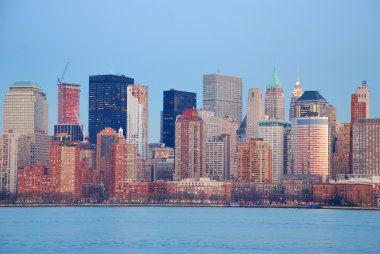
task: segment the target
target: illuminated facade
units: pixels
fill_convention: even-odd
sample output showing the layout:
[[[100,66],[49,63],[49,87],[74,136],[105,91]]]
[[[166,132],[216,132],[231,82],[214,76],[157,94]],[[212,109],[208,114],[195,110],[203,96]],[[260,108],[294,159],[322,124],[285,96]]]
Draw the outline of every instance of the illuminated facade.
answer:
[[[135,146],[140,157],[146,159],[147,155],[148,135],[148,87],[143,85],[138,84],[136,85],[129,85],[127,89],[127,124],[126,139],[127,143],[131,144]]]
[[[289,120],[291,121],[292,118],[296,116],[295,112],[294,111],[294,104],[297,99],[302,96],[303,92],[302,90],[300,81],[297,80],[292,93],[291,101],[290,105]]]
[[[248,97],[246,123],[246,137],[247,139],[260,137],[259,136],[259,122],[263,120],[264,120],[263,101],[262,94],[262,90],[259,88],[251,88],[248,93]]]
[[[279,79],[278,76],[276,68],[274,68],[272,80],[271,81],[267,86],[265,98],[265,115],[270,119],[276,119],[284,121],[285,109],[285,102],[284,91],[281,84]]]
[[[58,124],[79,124],[79,119],[80,107],[79,109],[80,101],[80,85],[76,84],[58,83]]]
[[[243,181],[259,183],[272,183],[272,151],[269,145],[261,139],[251,139],[251,140],[244,142],[239,145],[239,179]]]
[[[176,131],[175,164],[175,179],[179,180],[187,178],[202,177],[205,175],[205,129],[203,120],[199,117],[196,109],[185,109],[182,115],[177,118],[175,130]]]
[[[233,118],[239,124],[242,120],[242,89],[243,83],[242,78],[225,75],[218,73],[214,74],[209,74],[203,75],[203,109],[214,112],[216,117],[225,117],[227,116]]]
[[[328,117],[301,117],[301,118],[292,118],[292,128],[291,132],[293,163],[294,174],[299,175],[309,175],[309,174],[322,176],[324,182],[326,181],[329,175],[329,136]]]

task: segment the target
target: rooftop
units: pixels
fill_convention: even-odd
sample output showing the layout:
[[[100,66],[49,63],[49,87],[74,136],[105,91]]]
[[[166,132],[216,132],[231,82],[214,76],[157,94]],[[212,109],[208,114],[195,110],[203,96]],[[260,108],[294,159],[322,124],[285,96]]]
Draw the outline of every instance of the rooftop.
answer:
[[[302,96],[297,99],[297,101],[326,101],[326,99],[317,91],[305,91]]]
[[[42,90],[42,89],[37,83],[29,81],[18,81],[14,83],[11,86],[11,88],[34,88]]]

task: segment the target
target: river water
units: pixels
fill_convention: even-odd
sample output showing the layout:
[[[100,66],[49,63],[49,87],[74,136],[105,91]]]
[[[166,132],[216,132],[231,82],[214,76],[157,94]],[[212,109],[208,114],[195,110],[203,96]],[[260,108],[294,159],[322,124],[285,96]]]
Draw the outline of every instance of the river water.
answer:
[[[168,207],[64,207],[62,208],[0,208],[0,253],[102,253],[106,254],[117,253],[375,253],[380,254],[380,211],[365,211],[314,209],[246,208],[190,208]]]

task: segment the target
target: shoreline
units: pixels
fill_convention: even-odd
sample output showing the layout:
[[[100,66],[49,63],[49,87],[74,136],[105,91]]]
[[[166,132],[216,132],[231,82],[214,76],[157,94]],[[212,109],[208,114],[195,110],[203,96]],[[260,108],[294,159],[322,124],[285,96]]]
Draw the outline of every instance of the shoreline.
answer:
[[[380,207],[353,207],[331,206],[326,206],[320,205],[310,207],[308,206],[283,205],[269,206],[250,206],[246,205],[235,206],[219,204],[183,204],[102,204],[104,203],[96,204],[67,204],[63,203],[59,204],[27,204],[21,203],[19,204],[0,204],[0,208],[33,208],[62,207],[124,207],[172,207],[195,208],[271,208],[302,209],[322,209],[345,210],[363,210],[380,211]]]

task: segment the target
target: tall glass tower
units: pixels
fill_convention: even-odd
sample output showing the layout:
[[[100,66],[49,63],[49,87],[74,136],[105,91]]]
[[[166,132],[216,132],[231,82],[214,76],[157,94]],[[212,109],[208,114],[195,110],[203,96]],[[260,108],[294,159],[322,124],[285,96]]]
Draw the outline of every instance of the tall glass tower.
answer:
[[[124,131],[123,135],[125,136],[127,112],[127,86],[130,84],[134,84],[134,79],[121,75],[95,75],[89,77],[89,139],[90,143],[95,144],[97,143],[96,134],[107,127],[117,130],[121,127]]]
[[[182,91],[178,91],[173,89],[163,92],[163,109],[161,123],[162,123],[161,132],[161,142],[164,143],[168,147],[175,148],[175,125],[176,117],[182,114],[185,108],[186,109],[196,108],[196,93]]]

